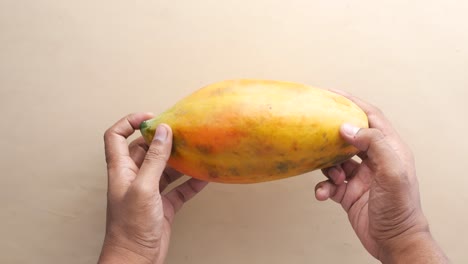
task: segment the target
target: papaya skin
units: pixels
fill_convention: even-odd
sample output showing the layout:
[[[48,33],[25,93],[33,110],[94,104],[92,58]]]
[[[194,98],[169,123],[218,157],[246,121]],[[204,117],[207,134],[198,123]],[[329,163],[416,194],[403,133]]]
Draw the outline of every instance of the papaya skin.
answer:
[[[173,129],[173,148],[168,163],[171,167],[189,176],[206,181],[224,183],[256,183],[276,180],[299,175],[304,173],[338,164],[354,156],[359,151],[344,141],[339,134],[339,127],[345,122],[360,127],[368,127],[368,120],[366,115],[360,108],[347,98],[329,91],[295,83],[265,80],[228,80],[209,85],[191,94],[157,117],[143,122],[139,128],[146,142],[150,144],[158,124],[165,123]]]

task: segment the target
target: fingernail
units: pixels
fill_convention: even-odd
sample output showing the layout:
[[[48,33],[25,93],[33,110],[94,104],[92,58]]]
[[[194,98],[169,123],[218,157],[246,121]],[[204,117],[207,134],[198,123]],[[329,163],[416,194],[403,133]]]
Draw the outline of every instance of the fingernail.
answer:
[[[163,125],[158,125],[158,126],[155,133],[154,140],[158,140],[162,142],[164,142],[166,141],[168,132],[166,127]]]
[[[323,187],[319,187],[316,191],[317,194],[323,194],[324,192],[324,188]]]
[[[344,123],[341,128],[343,132],[347,135],[351,137],[354,137],[357,133],[361,129],[348,123]]]
[[[327,192],[324,187],[319,187],[316,191],[316,196],[319,201],[324,201],[328,199],[328,195]]]

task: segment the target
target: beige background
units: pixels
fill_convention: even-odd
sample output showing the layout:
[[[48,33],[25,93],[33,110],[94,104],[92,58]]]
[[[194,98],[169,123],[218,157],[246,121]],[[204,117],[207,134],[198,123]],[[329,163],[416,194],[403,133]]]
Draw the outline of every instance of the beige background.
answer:
[[[106,181],[102,136],[105,129],[127,113],[138,111],[161,112],[181,98],[203,85],[220,80],[247,77],[295,81],[326,88],[344,89],[379,106],[394,123],[416,154],[423,204],[435,237],[455,263],[466,262],[468,179],[466,173],[468,94],[468,5],[466,1],[445,0],[435,1],[330,1],[326,0],[252,1],[190,1],[150,0],[126,1],[0,0],[0,99],[1,121],[0,263],[94,263],[99,253],[104,230]],[[212,184],[182,210],[176,219],[168,263],[376,263],[363,249],[353,233],[341,208],[331,202],[318,203],[313,196],[313,185],[324,177],[315,173],[275,182],[252,185],[232,185]]]

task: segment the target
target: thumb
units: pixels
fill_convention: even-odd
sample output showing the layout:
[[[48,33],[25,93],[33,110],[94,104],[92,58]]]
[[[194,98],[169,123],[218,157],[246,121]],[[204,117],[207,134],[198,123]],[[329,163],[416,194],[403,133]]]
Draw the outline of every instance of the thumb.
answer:
[[[343,139],[354,146],[358,149],[366,154],[367,158],[370,162],[369,166],[374,170],[378,168],[382,169],[393,166],[400,165],[400,160],[392,147],[388,143],[383,133],[379,129],[373,128],[359,128],[346,123],[340,127],[340,132]]]
[[[172,133],[171,129],[168,125],[164,124],[159,124],[157,128],[154,136],[150,146],[147,152],[143,163],[139,171],[136,181],[138,181],[142,184],[146,186],[150,186],[155,188],[155,190],[159,190],[159,182],[162,174],[165,168],[171,153],[172,143]]]

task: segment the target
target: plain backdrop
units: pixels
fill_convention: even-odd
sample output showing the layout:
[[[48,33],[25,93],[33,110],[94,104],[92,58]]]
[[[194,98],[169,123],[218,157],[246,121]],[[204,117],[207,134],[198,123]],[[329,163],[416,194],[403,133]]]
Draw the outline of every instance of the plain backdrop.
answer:
[[[452,0],[332,1],[327,0],[251,1],[209,0],[192,1],[148,0],[126,1],[0,0],[0,111],[1,115],[0,160],[0,263],[96,263],[104,233],[106,198],[106,169],[103,152],[103,132],[125,114],[140,111],[161,112],[195,90],[207,84],[226,79],[248,78],[286,80],[326,88],[342,89],[378,106],[385,112],[415,153],[423,206],[434,235],[455,264],[466,262],[468,179],[466,174],[468,94],[468,2]],[[229,264],[234,263],[378,263],[367,254],[354,234],[341,207],[331,202],[317,202],[314,197],[314,185],[324,178],[318,171],[276,182],[249,185],[212,184],[184,207],[176,219],[167,263]]]

